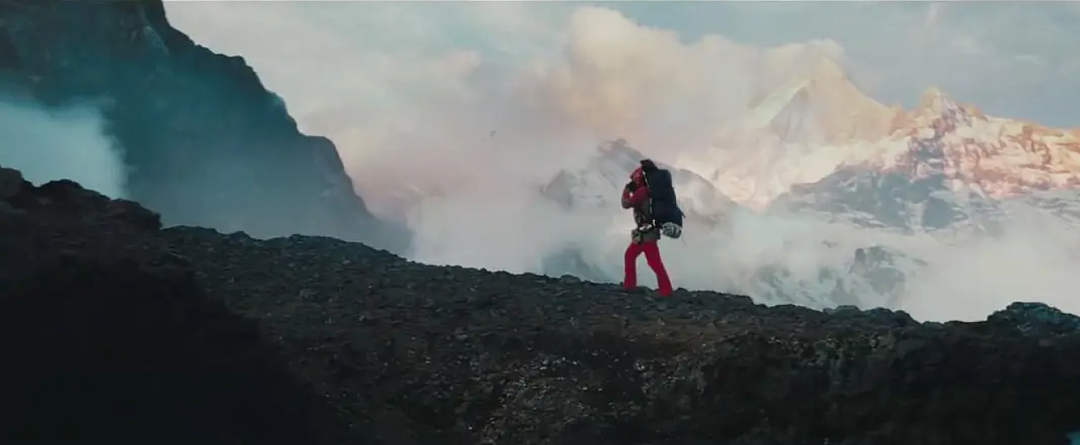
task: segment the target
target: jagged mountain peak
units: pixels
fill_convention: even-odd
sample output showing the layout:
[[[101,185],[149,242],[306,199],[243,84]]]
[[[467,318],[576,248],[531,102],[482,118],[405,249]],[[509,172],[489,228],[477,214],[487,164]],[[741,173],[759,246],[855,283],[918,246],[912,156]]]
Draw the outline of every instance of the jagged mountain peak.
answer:
[[[847,79],[847,75],[843,68],[841,68],[839,64],[831,58],[827,57],[822,57],[816,64],[813,73],[813,78],[822,80],[829,79],[838,79],[845,80]]]
[[[832,215],[854,220],[863,219],[870,225],[909,229],[953,229],[963,224],[986,225],[970,217],[980,208],[994,209],[999,200],[1052,190],[1080,188],[1080,140],[1076,133],[1016,120],[987,116],[972,106],[960,103],[939,88],[931,87],[922,94],[918,106],[908,113],[896,131],[872,145],[883,154],[877,162],[843,166],[818,182],[793,187],[791,194],[804,205]],[[787,205],[793,199],[786,197],[779,204]]]
[[[905,116],[898,106],[885,106],[868,95],[857,86],[838,63],[832,59],[822,58],[802,77],[770,93],[752,107],[741,121],[725,127],[714,141],[714,149],[686,156],[681,162],[714,181],[718,188],[744,205],[760,209],[795,184],[815,182],[845,165],[860,164],[877,155],[871,144],[891,134]]]
[[[919,109],[928,108],[933,108],[938,107],[952,100],[938,87],[934,86],[930,86],[921,94],[918,107]]]
[[[595,154],[581,168],[565,168],[558,173],[540,191],[546,198],[568,209],[580,209],[616,207],[622,188],[629,179],[629,175],[646,156],[621,138],[603,143],[597,147]],[[692,218],[698,217],[709,220],[716,220],[739,205],[718,189],[707,179],[692,171],[672,166],[660,159],[653,158],[657,165],[670,171],[679,199],[682,210]]]
[[[857,88],[851,80],[846,71],[833,59],[826,57],[822,57],[815,65],[806,81],[807,88],[842,89]]]
[[[931,86],[922,93],[918,105],[907,115],[900,129],[909,131],[929,128],[939,131],[951,131],[960,126],[971,126],[974,120],[986,121],[987,117],[978,109],[970,105],[960,103],[938,87]]]
[[[869,96],[854,84],[841,66],[831,58],[821,58],[805,77],[799,78],[765,96],[753,106],[740,129],[743,133],[759,133],[765,130],[764,141],[760,137],[754,138],[759,142],[768,142],[770,136],[780,143],[838,144],[858,140],[877,140],[889,133],[901,112],[898,107],[885,106]]]
[[[596,166],[603,164],[612,164],[629,169],[628,172],[632,170],[639,164],[640,160],[646,158],[644,154],[630,146],[626,140],[621,138],[615,140],[602,142],[597,148],[597,154],[589,160],[589,164]]]

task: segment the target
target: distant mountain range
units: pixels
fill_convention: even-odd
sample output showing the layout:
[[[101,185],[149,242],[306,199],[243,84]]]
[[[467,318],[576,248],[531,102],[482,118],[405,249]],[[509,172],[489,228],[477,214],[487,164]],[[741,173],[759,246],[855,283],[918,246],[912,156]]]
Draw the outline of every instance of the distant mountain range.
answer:
[[[881,177],[895,172],[913,182],[931,179],[947,189],[999,199],[1036,191],[1070,189],[1080,184],[1080,130],[1051,128],[1023,121],[988,116],[972,106],[960,104],[935,87],[926,91],[915,109],[908,111],[880,104],[859,90],[835,63],[823,58],[810,78],[798,80],[755,103],[743,119],[725,126],[714,141],[714,149],[674,162],[711,180],[718,188],[744,206],[767,208],[776,198],[808,184],[844,182],[828,176],[851,176],[853,172],[873,171]]]
[[[1049,217],[1080,229],[1080,130],[1055,129],[1017,120],[988,116],[972,106],[959,103],[935,87],[927,90],[913,111],[882,105],[859,90],[836,64],[824,58],[808,78],[800,79],[751,103],[744,118],[722,127],[711,149],[676,159],[655,159],[677,167],[672,169],[683,209],[699,224],[723,231],[723,221],[733,214],[786,215],[901,236],[917,234],[944,237],[997,235],[1008,222],[1023,215]],[[851,248],[850,259],[822,269],[814,280],[796,279],[781,265],[759,267],[738,289],[767,301],[819,305],[839,304],[892,305],[903,292],[904,282],[929,264],[917,253],[866,244],[859,259]],[[543,191],[545,196],[567,208],[614,207],[619,191],[642,154],[620,140],[603,144],[586,167],[560,172]]]
[[[562,170],[542,191],[543,195],[568,209],[607,207],[618,207],[622,189],[629,180],[629,173],[639,166],[639,161],[646,156],[629,146],[626,141],[621,139],[603,144],[598,148],[596,155],[589,160],[583,168],[572,170]],[[671,171],[674,185],[680,194],[681,208],[690,218],[705,222],[715,222],[739,206],[708,180],[696,173],[689,170],[672,167],[657,159],[658,165]]]

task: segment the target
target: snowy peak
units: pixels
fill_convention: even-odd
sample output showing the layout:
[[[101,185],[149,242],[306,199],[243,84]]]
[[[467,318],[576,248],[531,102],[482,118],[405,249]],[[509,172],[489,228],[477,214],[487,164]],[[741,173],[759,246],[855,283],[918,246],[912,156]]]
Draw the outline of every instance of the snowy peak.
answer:
[[[929,87],[920,97],[919,103],[917,109],[920,110],[936,110],[939,112],[949,105],[956,105],[943,91],[936,87]]]
[[[936,88],[930,88],[922,97],[918,108],[912,111],[903,128],[891,137],[892,141],[905,143],[909,149],[896,160],[895,167],[916,179],[924,177],[928,174],[941,174],[948,178],[951,189],[965,188],[992,198],[1002,198],[1036,191],[1080,187],[1080,138],[1072,132],[1021,121],[987,116],[974,107],[958,103]]]
[[[994,199],[1035,191],[1080,187],[1080,129],[1062,130],[1010,119],[989,116],[973,106],[959,102],[936,86],[923,91],[917,106],[907,112],[897,106],[886,107],[863,93],[833,60],[821,59],[809,75],[771,93],[753,106],[746,118],[716,141],[717,149],[684,162],[713,180],[719,188],[742,204],[760,208],[798,184],[813,184],[838,171],[868,169],[902,176],[917,181],[934,177],[953,190],[964,189]]]
[[[640,160],[646,158],[642,153],[629,146],[625,140],[620,139],[602,144],[597,148],[596,153],[582,168],[561,170],[543,189],[542,194],[550,200],[568,209],[588,209],[617,207],[623,186],[629,181],[629,174],[640,165]],[[709,181],[697,174],[688,170],[672,167],[654,158],[659,167],[670,170],[682,210],[692,217],[716,220],[737,206],[734,201],[719,190]]]
[[[1080,188],[1080,138],[1075,132],[1009,119],[987,116],[974,107],[959,103],[940,90],[932,87],[922,95],[918,106],[910,112],[892,134],[873,143],[873,149],[882,155],[876,162],[843,165],[831,174],[811,184],[793,186],[790,194],[776,204],[812,208],[839,217],[871,225],[906,228],[940,229],[967,220],[972,211],[961,208],[973,206],[993,207],[990,203],[1017,196],[1030,196],[1044,191]]]
[[[743,119],[722,126],[709,150],[693,151],[676,160],[680,166],[705,176],[714,187],[744,206],[764,211],[772,207],[774,200],[787,194],[781,201],[800,201],[832,215],[843,214],[866,219],[870,225],[944,227],[964,218],[948,203],[955,199],[985,202],[1050,190],[1080,189],[1080,129],[1058,129],[1012,119],[990,116],[971,105],[962,103],[935,86],[923,92],[916,107],[909,110],[882,105],[859,89],[836,62],[822,58],[810,72],[752,103]]]
[[[971,106],[958,103],[938,88],[930,86],[921,96],[917,107],[909,113],[905,113],[895,130],[911,134],[922,132],[932,132],[939,136],[947,132],[951,132],[961,127],[970,127],[975,120],[984,121],[988,118],[979,110]]]
[[[811,80],[815,82],[846,83],[850,83],[848,76],[840,66],[830,58],[824,57],[819,60],[811,74]]]
[[[919,103],[912,114],[916,115],[939,116],[954,110],[960,110],[966,115],[975,119],[986,120],[987,116],[974,106],[958,102],[938,87],[931,86],[924,91],[920,97]]]
[[[852,83],[850,79],[836,62],[827,58],[821,58],[807,78],[798,79],[768,95],[753,107],[743,128],[747,130],[766,130],[783,143],[822,143],[833,144],[861,140],[876,140],[888,134],[902,113],[899,107],[886,107],[868,96]]]
[[[743,119],[725,127],[719,132],[713,149],[692,154],[678,160],[680,164],[710,178],[718,188],[741,204],[760,209],[795,184],[815,182],[844,166],[862,164],[881,156],[871,144],[891,133],[904,116],[900,107],[886,107],[868,96],[853,84],[842,68],[831,59],[821,58],[806,77],[799,78],[754,103]]]

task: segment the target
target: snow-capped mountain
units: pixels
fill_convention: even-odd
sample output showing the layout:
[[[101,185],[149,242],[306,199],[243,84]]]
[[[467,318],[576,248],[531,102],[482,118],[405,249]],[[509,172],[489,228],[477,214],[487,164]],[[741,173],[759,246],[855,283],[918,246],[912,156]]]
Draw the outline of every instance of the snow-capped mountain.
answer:
[[[807,78],[799,79],[767,96],[759,102],[753,105],[750,113],[744,120],[727,129],[728,133],[749,135],[762,134],[761,130],[768,130],[766,134],[773,137],[775,142],[788,143],[811,143],[819,145],[846,144],[852,141],[875,141],[887,135],[904,113],[898,106],[886,107],[863,94],[848,78],[841,68],[830,59],[821,59]]]
[[[903,112],[898,106],[886,107],[862,93],[832,60],[822,59],[808,78],[799,79],[751,104],[744,118],[721,127],[711,144],[713,148],[676,159],[674,164],[701,174],[713,182],[722,191],[744,206],[761,209],[796,184],[816,182],[841,166],[862,163],[874,157],[877,150],[874,143],[890,133],[903,118]]]
[[[849,247],[840,244],[806,239],[793,240],[796,246],[779,246],[775,255],[765,254],[763,259],[740,258],[741,252],[733,252],[733,237],[746,236],[779,239],[790,234],[773,233],[768,221],[756,221],[754,214],[727,197],[703,177],[687,170],[667,167],[662,159],[653,159],[660,165],[671,170],[681,207],[687,215],[687,230],[683,240],[665,243],[665,251],[674,254],[672,270],[683,274],[682,285],[751,293],[767,304],[791,303],[814,307],[826,307],[842,304],[865,306],[883,306],[896,299],[903,289],[908,270],[919,262],[882,246]],[[629,216],[620,214],[618,199],[629,174],[644,156],[621,139],[603,144],[582,168],[562,171],[542,190],[543,196],[568,210],[600,210],[625,220],[629,229]],[[544,259],[544,273],[555,275],[568,274],[599,281],[618,281],[621,268],[621,256],[614,250],[622,248],[628,235],[625,231],[604,235],[605,228],[596,228],[596,239],[614,235],[615,243],[608,250],[600,253],[595,245],[571,248]],[[792,267],[785,263],[786,251],[792,248],[824,254],[834,259],[809,267]],[[745,233],[745,228],[757,226],[752,235]],[[651,276],[645,271],[642,280],[647,283]],[[732,219],[738,219],[738,228],[732,229]],[[871,252],[868,258],[858,252]],[[790,229],[777,227],[778,232]],[[681,260],[691,264],[677,264]]]
[[[639,166],[645,156],[620,139],[602,144],[582,168],[561,171],[541,190],[544,196],[567,209],[618,208],[622,190],[629,179],[629,173]],[[660,160],[655,160],[660,167],[669,169],[672,174],[673,185],[676,189],[680,207],[689,218],[716,221],[739,206],[734,201],[716,188],[710,181],[689,170],[671,167]]]
[[[925,262],[890,247],[875,245],[855,249],[853,257],[838,264],[818,264],[816,275],[800,277],[784,264],[767,265],[756,270],[741,290],[750,294],[760,301],[771,303],[788,303],[821,308],[845,305],[864,307],[895,307],[904,294],[908,282],[927,266]]]
[[[744,119],[724,126],[716,135],[714,149],[671,160],[682,207],[710,227],[694,230],[693,252],[671,242],[664,248],[693,258],[697,262],[672,266],[675,271],[696,268],[680,281],[730,291],[745,292],[766,303],[788,302],[814,307],[837,305],[905,307],[903,302],[921,298],[912,291],[928,295],[922,276],[934,277],[936,286],[951,285],[933,258],[958,245],[968,250],[950,254],[950,271],[964,252],[975,252],[1011,230],[1015,236],[1017,220],[1046,221],[1080,232],[1080,147],[1080,130],[1060,130],[1021,121],[989,116],[970,105],[960,104],[938,89],[928,89],[914,110],[883,106],[859,90],[835,63],[823,60],[810,78],[799,80],[754,102]],[[620,140],[601,147],[592,161],[583,168],[563,171],[544,190],[545,196],[567,208],[616,208],[620,189],[642,155]],[[609,280],[619,268],[603,263],[610,260],[571,251],[570,273],[583,274],[604,270]],[[716,223],[734,214],[739,216],[734,228]],[[773,223],[799,221],[773,230]]]
[[[818,190],[850,186],[860,172],[873,172],[877,179],[863,178],[854,181],[881,184],[893,194],[896,181],[903,179],[927,191],[914,194],[925,195],[935,187],[995,199],[1042,190],[1080,187],[1080,130],[1061,130],[1016,120],[988,116],[972,106],[959,104],[937,88],[927,89],[916,108],[909,111],[880,104],[859,90],[836,64],[826,59],[820,62],[810,78],[797,81],[757,102],[743,119],[722,128],[713,144],[715,148],[694,156],[678,159],[676,165],[698,172],[739,203],[759,210],[769,206],[775,199],[789,192],[805,195],[809,192],[801,185],[822,183]],[[930,225],[939,224],[940,215],[927,217]]]
[[[918,109],[904,115],[893,132],[876,143],[875,157],[839,166],[836,171],[813,183],[793,185],[788,193],[780,196],[772,205],[801,210],[813,210],[862,225],[917,230],[969,227],[993,231],[994,223],[1004,217],[1002,201],[1021,202],[1036,208],[1044,199],[1027,197],[1057,190],[1068,190],[1080,184],[1080,140],[1072,133],[1013,120],[989,117],[970,106],[960,105],[935,88],[923,95]],[[1056,203],[1073,194],[1055,195]]]
[[[940,172],[948,179],[950,188],[966,187],[988,197],[1003,198],[1033,191],[1080,187],[1080,140],[1076,133],[1021,121],[987,116],[972,106],[958,104],[939,90],[932,88],[924,94],[918,108],[913,112],[905,115],[905,119],[889,138],[894,141],[905,142],[909,149],[894,161],[893,168],[917,177]]]

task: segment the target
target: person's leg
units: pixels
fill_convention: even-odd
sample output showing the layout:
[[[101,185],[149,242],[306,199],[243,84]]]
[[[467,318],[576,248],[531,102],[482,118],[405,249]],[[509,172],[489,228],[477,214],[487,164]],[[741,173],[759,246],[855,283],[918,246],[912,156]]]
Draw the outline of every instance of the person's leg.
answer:
[[[623,288],[631,290],[637,288],[637,282],[636,263],[638,258],[642,252],[642,245],[632,241],[628,246],[624,255],[624,273]]]
[[[659,252],[657,241],[650,241],[642,244],[642,249],[646,257],[646,261],[657,277],[658,289],[661,296],[669,296],[672,292],[672,286]]]

